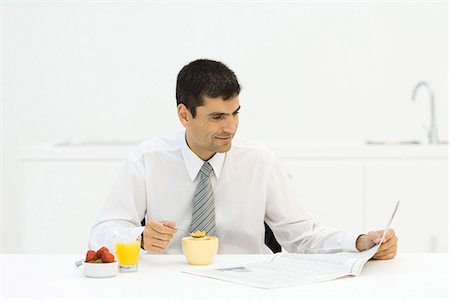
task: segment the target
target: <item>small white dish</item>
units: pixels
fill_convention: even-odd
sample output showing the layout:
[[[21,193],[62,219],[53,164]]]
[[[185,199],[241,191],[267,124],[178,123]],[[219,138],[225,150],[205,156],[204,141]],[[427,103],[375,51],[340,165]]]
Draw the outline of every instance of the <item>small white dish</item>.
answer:
[[[83,268],[83,272],[86,277],[99,278],[115,277],[118,273],[118,263],[119,262],[115,261],[114,262],[106,263],[93,263],[83,262],[82,264]]]

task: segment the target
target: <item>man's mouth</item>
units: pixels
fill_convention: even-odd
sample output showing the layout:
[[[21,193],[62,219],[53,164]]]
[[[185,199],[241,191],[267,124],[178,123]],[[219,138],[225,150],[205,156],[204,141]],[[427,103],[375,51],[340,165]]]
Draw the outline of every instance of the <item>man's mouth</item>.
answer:
[[[227,140],[232,138],[232,136],[216,136],[217,139],[223,140]]]

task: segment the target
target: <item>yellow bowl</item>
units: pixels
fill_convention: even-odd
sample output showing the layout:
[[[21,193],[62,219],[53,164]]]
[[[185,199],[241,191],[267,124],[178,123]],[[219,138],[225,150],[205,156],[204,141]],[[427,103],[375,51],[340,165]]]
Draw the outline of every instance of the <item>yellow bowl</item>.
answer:
[[[211,236],[207,236],[203,238],[198,238],[186,237],[182,239],[182,247],[184,255],[188,263],[194,265],[207,265],[212,263],[214,258],[218,250],[219,238]]]

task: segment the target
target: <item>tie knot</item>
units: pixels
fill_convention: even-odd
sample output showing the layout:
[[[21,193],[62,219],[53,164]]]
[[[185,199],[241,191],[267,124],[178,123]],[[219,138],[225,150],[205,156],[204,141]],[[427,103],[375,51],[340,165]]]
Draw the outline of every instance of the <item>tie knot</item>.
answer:
[[[205,162],[200,170],[201,175],[208,177],[209,177],[213,169],[209,162]]]

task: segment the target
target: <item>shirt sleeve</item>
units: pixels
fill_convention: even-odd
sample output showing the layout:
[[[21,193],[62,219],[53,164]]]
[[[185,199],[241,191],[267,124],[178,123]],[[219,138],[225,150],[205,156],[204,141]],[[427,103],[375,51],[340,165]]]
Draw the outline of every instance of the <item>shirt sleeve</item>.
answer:
[[[113,238],[115,232],[123,232],[128,230],[131,233],[135,233],[139,236],[142,231],[140,221],[145,217],[146,209],[146,188],[145,183],[144,168],[141,162],[131,155],[122,168],[96,221],[90,232],[89,249],[97,249],[105,245],[109,250],[114,250]]]
[[[265,220],[274,233],[277,240],[283,248],[289,252],[300,253],[333,253],[345,251],[358,251],[356,248],[356,240],[359,234],[344,232],[333,228],[320,225],[315,222],[309,213],[302,205],[294,184],[287,173],[278,161],[273,157],[271,170],[268,178],[267,187],[266,213]]]

